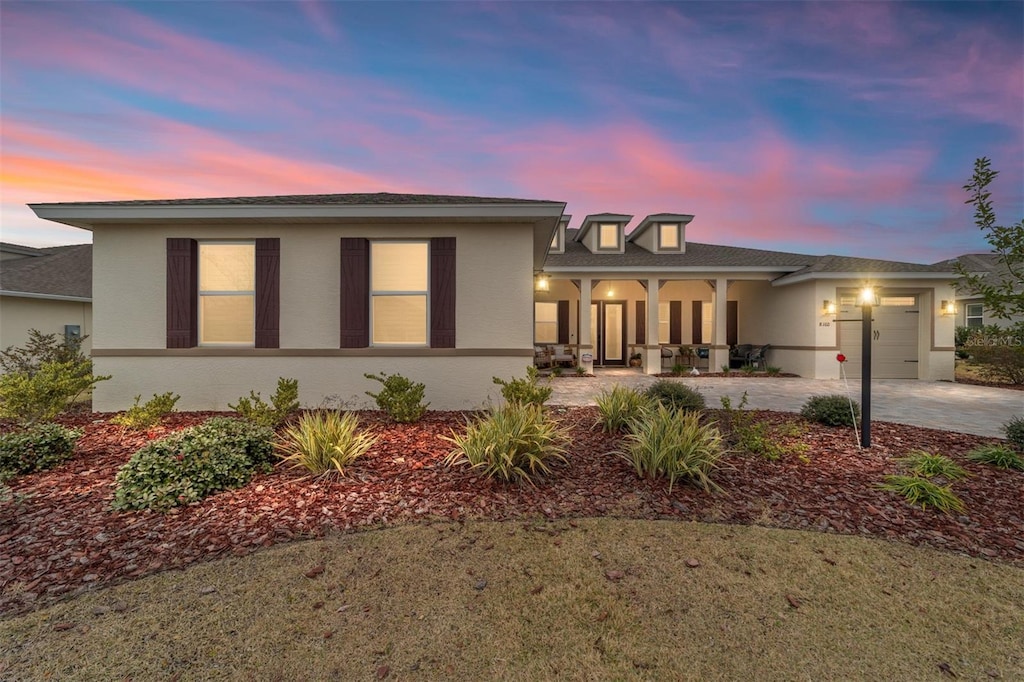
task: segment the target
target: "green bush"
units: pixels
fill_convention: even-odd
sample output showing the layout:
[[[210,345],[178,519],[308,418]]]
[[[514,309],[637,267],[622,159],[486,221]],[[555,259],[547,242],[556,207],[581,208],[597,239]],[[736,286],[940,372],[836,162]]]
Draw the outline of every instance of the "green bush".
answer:
[[[972,461],[1007,469],[1013,469],[1024,472],[1024,457],[1003,444],[977,446],[967,454],[967,458]]]
[[[781,374],[781,368],[777,366],[767,366],[765,371],[768,376],[777,376]]]
[[[366,394],[375,399],[378,408],[386,412],[394,421],[402,423],[412,423],[418,421],[423,415],[429,405],[422,402],[424,395],[425,387],[424,383],[414,382],[399,374],[388,375],[382,372],[378,375],[365,373],[364,377],[381,383],[383,387],[378,394],[366,390]]]
[[[35,372],[20,371],[0,375],[0,417],[12,418],[23,424],[30,424],[51,420],[72,404],[82,395],[93,388],[100,381],[107,380],[111,376],[94,376],[91,372],[92,364],[90,360],[82,363],[72,362],[46,362]]]
[[[273,456],[272,430],[268,427],[237,419],[219,417],[148,444],[136,452],[117,474],[113,508],[117,510],[148,509],[163,511],[178,505],[194,503],[217,491],[240,487],[248,482],[256,470],[269,471]]]
[[[982,328],[972,330],[965,343],[964,349],[970,356],[973,362],[984,377],[995,381],[1013,384],[1024,384],[1024,327],[1001,328],[995,325],[990,325]]]
[[[754,374],[757,370],[756,366],[752,364],[743,364],[740,369],[744,374],[749,376]]]
[[[610,391],[604,390],[596,397],[596,403],[600,416],[597,423],[607,432],[612,433],[626,432],[630,430],[632,422],[644,416],[646,412],[653,408],[654,403],[652,399],[643,393],[616,384]]]
[[[245,420],[261,426],[275,429],[287,421],[289,417],[298,411],[300,405],[298,397],[298,381],[294,379],[288,379],[280,377],[277,384],[277,388],[269,404],[264,401],[259,393],[250,391],[250,397],[240,397],[236,405],[229,404],[229,408],[237,412]]]
[[[949,481],[954,481],[967,477],[968,473],[951,459],[941,454],[931,454],[925,451],[917,449],[909,452],[908,456],[898,460],[905,468],[917,476],[928,478],[941,477]]]
[[[159,424],[164,417],[173,412],[176,403],[181,397],[171,392],[160,394],[154,394],[152,399],[140,406],[141,395],[136,396],[134,405],[126,411],[117,415],[110,420],[112,423],[136,430],[143,430]]]
[[[81,431],[70,429],[54,423],[34,425],[20,431],[0,435],[0,478],[6,479],[16,475],[49,469],[71,457],[77,440],[82,435]]]
[[[1018,416],[1012,418],[1001,426],[1011,447],[1019,452],[1024,453],[1024,417]]]
[[[0,352],[0,373],[21,373],[34,374],[40,370],[45,363],[74,363],[80,366],[89,363],[88,369],[82,367],[82,375],[91,373],[91,364],[81,351],[82,342],[89,336],[83,336],[77,339],[61,337],[56,333],[44,334],[35,329],[29,329],[28,340],[23,347],[11,346]]]
[[[552,388],[548,386],[538,386],[538,379],[539,373],[535,366],[527,366],[527,378],[517,378],[506,381],[494,376],[492,381],[501,387],[501,394],[507,403],[542,406],[550,397],[552,393]]]
[[[860,416],[860,404],[842,395],[820,395],[811,397],[802,408],[800,414],[806,419],[830,426],[855,426]]]
[[[666,407],[679,411],[699,411],[705,409],[705,399],[699,391],[681,383],[665,379],[661,379],[652,384],[646,391],[646,395],[654,401]]]
[[[902,496],[912,505],[920,505],[924,510],[931,506],[945,513],[965,511],[965,507],[961,499],[953,493],[949,486],[940,486],[928,480],[917,476],[891,475],[885,477],[885,482],[877,486],[883,490],[893,492]]]
[[[316,477],[344,477],[345,469],[370,449],[378,438],[371,433],[358,431],[358,419],[354,413],[343,413],[336,411],[308,413],[300,417],[297,424],[287,427],[277,445],[278,455],[294,468],[304,468]]]
[[[965,326],[955,326],[954,342],[956,349],[962,348],[966,345],[970,336],[972,329]]]
[[[456,446],[446,459],[448,466],[464,463],[482,471],[488,478],[532,483],[534,476],[551,473],[549,463],[553,461],[565,461],[564,452],[568,439],[566,434],[553,420],[546,416],[541,405],[509,402],[504,405],[490,410],[487,416],[467,423],[465,434],[454,434],[444,438]]]
[[[709,492],[720,488],[709,478],[724,454],[723,441],[720,433],[714,424],[700,424],[700,414],[693,412],[679,413],[660,404],[656,410],[651,412],[647,417],[634,423],[632,433],[625,435],[625,450],[617,453],[632,464],[638,476],[652,478],[669,477],[669,491],[678,479],[690,481]]]
[[[687,366],[680,363],[676,363],[672,366],[671,373],[675,376],[682,376],[687,370]]]

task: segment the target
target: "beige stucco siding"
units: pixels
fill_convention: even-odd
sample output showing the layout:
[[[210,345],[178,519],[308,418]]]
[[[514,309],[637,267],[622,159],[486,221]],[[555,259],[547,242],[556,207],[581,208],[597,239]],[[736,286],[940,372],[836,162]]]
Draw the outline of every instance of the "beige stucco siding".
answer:
[[[522,374],[532,352],[533,266],[532,224],[395,224],[281,225],[263,223],[250,225],[97,226],[94,232],[94,312],[98,334],[93,347],[107,351],[125,351],[120,356],[100,353],[96,360],[97,370],[115,377],[98,388],[94,406],[100,410],[124,409],[136,395],[173,390],[182,395],[180,406],[193,409],[220,409],[252,389],[272,390],[278,376],[298,377],[304,403],[315,404],[325,395],[342,393],[339,387],[361,386],[355,393],[371,388],[362,377],[363,371],[401,371],[411,378],[423,374],[436,409],[449,409],[479,406],[489,393],[494,374]],[[282,350],[336,350],[340,344],[340,239],[347,236],[374,239],[424,239],[453,236],[456,240],[456,349],[472,349],[476,356],[436,357],[415,354],[411,357],[300,357],[296,356],[244,357],[250,349],[241,349],[238,357],[133,356],[130,351],[164,349],[166,345],[166,239],[170,237],[201,239],[247,239],[267,237],[280,238],[280,346]],[[487,349],[501,349],[489,358]],[[508,354],[522,348],[523,356]]]
[[[5,349],[11,346],[23,346],[28,339],[28,331],[33,328],[45,334],[54,333],[63,338],[65,325],[80,325],[82,335],[92,335],[92,321],[91,304],[87,302],[65,301],[36,298],[5,296],[0,296],[0,349]],[[87,355],[91,350],[93,340],[90,336],[83,342],[82,349]]]

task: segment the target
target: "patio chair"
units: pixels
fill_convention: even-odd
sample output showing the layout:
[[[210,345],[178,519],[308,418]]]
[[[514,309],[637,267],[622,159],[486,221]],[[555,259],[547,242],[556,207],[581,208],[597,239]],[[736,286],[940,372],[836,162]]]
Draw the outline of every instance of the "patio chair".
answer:
[[[674,352],[671,347],[661,346],[661,367],[664,371],[666,368],[666,360],[668,360],[668,369],[671,369],[674,364]]]
[[[740,344],[730,348],[729,359],[729,368],[739,368],[750,363],[750,355],[754,348],[753,344]]]
[[[534,365],[539,368],[551,367],[552,359],[550,351],[545,347],[539,346],[535,346],[534,351],[535,351],[534,358]]]
[[[748,364],[752,365],[757,369],[764,371],[766,368],[766,354],[770,348],[770,344],[764,344],[766,345],[757,346],[752,350],[748,356]]]
[[[550,347],[551,357],[551,365],[556,366],[565,365],[570,367],[575,366],[576,360],[575,356],[571,349],[564,345],[555,345]]]

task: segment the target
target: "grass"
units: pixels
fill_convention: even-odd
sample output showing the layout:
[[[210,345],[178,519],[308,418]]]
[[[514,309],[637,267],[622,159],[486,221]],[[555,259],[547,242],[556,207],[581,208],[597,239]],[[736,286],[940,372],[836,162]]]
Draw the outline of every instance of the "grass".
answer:
[[[376,679],[386,665],[389,679],[632,680],[946,679],[938,666],[945,664],[961,679],[1020,679],[1024,674],[1024,570],[930,550],[853,537],[737,526],[593,519],[574,522],[423,524],[302,542],[149,577],[0,622],[0,679],[295,679]],[[324,566],[320,576],[304,577],[313,566]]]

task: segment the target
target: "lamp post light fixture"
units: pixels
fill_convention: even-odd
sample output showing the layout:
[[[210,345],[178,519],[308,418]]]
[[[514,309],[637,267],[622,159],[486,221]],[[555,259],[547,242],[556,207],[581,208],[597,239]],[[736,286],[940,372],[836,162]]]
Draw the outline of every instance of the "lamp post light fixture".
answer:
[[[875,289],[871,286],[865,286],[861,291],[859,296],[862,309],[862,378],[861,421],[861,448],[870,448],[870,424],[871,390],[872,338],[872,308],[877,302],[877,295]]]

